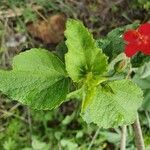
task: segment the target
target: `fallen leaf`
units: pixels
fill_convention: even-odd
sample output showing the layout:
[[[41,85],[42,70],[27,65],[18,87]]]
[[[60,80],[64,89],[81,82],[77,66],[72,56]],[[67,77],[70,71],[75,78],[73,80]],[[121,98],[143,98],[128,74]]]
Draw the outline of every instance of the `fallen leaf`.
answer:
[[[65,15],[59,14],[57,15],[55,15],[47,19],[47,21],[44,20],[40,21],[40,20],[34,23],[31,23],[27,25],[28,32],[32,35],[30,36],[32,36],[36,38],[38,38],[43,41],[43,42],[48,44],[50,43],[54,44],[58,43],[64,39],[64,34],[66,19]]]

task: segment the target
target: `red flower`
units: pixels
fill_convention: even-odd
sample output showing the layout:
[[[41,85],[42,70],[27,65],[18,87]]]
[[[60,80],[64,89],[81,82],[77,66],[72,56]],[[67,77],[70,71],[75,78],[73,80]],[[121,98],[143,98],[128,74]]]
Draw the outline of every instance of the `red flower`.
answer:
[[[150,23],[144,23],[146,24],[142,24],[138,29],[134,30],[129,30],[126,32],[125,32],[123,36],[124,40],[128,42],[128,43],[125,48],[125,53],[127,57],[130,57],[134,55],[139,51],[140,51],[146,55],[150,55]]]

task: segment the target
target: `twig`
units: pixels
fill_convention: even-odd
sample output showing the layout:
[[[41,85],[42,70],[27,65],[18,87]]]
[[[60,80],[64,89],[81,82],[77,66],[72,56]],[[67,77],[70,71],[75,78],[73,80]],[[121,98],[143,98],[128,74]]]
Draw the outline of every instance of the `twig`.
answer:
[[[26,123],[28,123],[26,119],[22,117],[20,117],[8,111],[2,110],[0,110],[1,113],[3,113],[2,117],[1,115],[0,118],[1,118],[13,116],[16,117],[16,118],[21,120],[25,122]]]
[[[20,106],[20,103],[18,103],[11,108],[10,109],[9,111],[13,111],[14,110]]]
[[[126,134],[127,130],[126,132],[127,128],[126,125],[124,125],[122,126],[121,135],[120,148],[120,150],[126,150]]]
[[[135,135],[135,141],[137,149],[138,150],[145,150],[145,147],[142,133],[140,123],[138,113],[137,116],[136,120],[133,124],[133,126],[132,124]]]
[[[0,110],[0,112],[4,113],[0,116],[0,118],[3,118],[9,116],[13,110],[15,110],[20,104],[18,102],[17,104],[13,106],[13,107],[9,109],[9,111]]]
[[[33,9],[45,22],[49,22],[48,21],[37,9],[33,8]]]

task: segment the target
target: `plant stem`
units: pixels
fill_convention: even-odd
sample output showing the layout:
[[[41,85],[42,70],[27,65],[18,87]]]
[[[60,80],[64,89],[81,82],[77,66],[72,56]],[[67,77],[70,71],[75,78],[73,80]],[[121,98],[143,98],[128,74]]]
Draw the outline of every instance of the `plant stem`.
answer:
[[[148,121],[148,125],[150,129],[150,119],[148,111],[145,111],[146,116]]]
[[[98,128],[94,135],[90,144],[88,148],[88,150],[92,150],[91,149],[99,133],[100,129],[101,128]]]
[[[138,150],[145,150],[145,147],[142,133],[140,123],[138,113],[137,116],[136,120],[133,124],[133,126],[132,124],[135,135],[135,141],[137,149]]]
[[[120,146],[120,150],[126,150],[126,134],[127,130],[126,132],[127,129],[126,125],[124,125],[122,126],[121,135],[121,139]]]
[[[120,150],[126,150],[126,136],[127,132],[126,134],[127,130],[127,126],[125,125],[122,126],[121,135],[120,148]],[[125,79],[129,79],[132,72],[132,67],[130,63],[130,67],[127,75]],[[126,60],[127,58],[124,54],[125,58]]]

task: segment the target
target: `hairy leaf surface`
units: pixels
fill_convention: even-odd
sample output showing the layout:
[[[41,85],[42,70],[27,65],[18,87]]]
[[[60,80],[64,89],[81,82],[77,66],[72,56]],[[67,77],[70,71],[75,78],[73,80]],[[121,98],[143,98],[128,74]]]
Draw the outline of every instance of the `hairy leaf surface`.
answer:
[[[84,26],[81,22],[70,19],[67,22],[66,28],[65,35],[67,39],[66,44],[68,48],[68,52],[65,57],[66,64],[66,68],[69,74],[69,76],[74,80],[72,81],[78,82],[83,79],[87,77],[85,76],[90,72],[92,72],[94,78],[102,74],[106,71],[107,67],[107,57],[103,54],[101,49],[97,48],[95,41],[92,36],[89,32]]]
[[[45,50],[41,49],[32,49],[29,51],[27,51],[20,54],[14,58],[13,63],[13,70],[9,71],[0,70],[0,89],[3,93],[7,95],[12,99],[17,100],[22,103],[31,106],[32,108],[41,109],[51,109],[61,104],[66,97],[66,95],[68,91],[68,78],[66,77],[66,73],[64,65],[56,56],[49,52]]]
[[[95,92],[95,96],[93,96],[93,100],[91,104],[87,106],[87,107],[83,114],[82,115],[84,120],[89,123],[93,122],[94,123],[101,127],[106,128],[120,126],[124,124],[129,124],[133,123],[136,118],[137,109],[139,108],[142,102],[143,96],[141,89],[132,82],[128,80],[122,80],[118,81],[114,81],[110,83],[108,83],[108,85],[104,87],[101,86],[97,87],[97,91]]]

